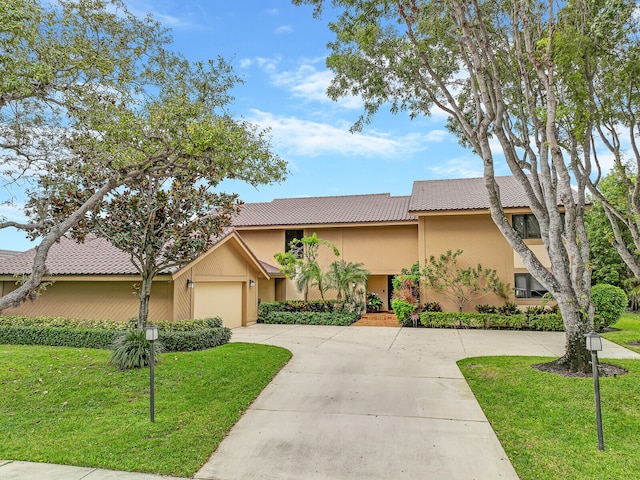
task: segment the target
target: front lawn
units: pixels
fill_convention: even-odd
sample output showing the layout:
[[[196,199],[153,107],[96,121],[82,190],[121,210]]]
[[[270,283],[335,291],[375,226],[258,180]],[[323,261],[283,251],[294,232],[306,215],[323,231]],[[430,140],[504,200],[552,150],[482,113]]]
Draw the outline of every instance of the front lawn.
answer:
[[[640,471],[640,456],[637,451],[640,437],[640,360],[614,360],[610,362],[628,369],[629,373],[618,377],[601,378],[602,413],[605,451],[598,451],[592,378],[569,378],[532,369],[531,365],[553,360],[549,358],[515,357],[483,357],[460,360],[458,364],[502,444],[521,480],[593,479],[622,480],[637,478]]]
[[[634,351],[640,353],[640,345],[629,345],[628,342],[633,341],[640,342],[640,315],[629,313],[625,313],[612,327],[618,330],[602,334],[605,338],[611,341]]]
[[[155,424],[149,420],[149,369],[122,372],[108,365],[110,351],[78,348],[0,345],[0,459],[33,461],[180,476],[192,476],[207,459],[246,409],[289,359],[292,353],[282,348],[260,345],[233,343],[213,349],[194,352],[165,353],[155,370]]]

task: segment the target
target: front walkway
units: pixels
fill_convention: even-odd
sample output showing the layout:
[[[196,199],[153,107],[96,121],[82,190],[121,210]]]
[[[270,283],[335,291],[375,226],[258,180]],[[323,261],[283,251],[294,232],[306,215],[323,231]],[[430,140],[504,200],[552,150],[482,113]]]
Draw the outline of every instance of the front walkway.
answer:
[[[518,479],[492,429],[455,363],[460,358],[485,355],[531,355],[558,356],[563,353],[564,333],[536,332],[338,327],[320,326],[255,325],[233,330],[233,340],[283,346],[293,351],[293,358],[262,393],[195,477],[199,479],[234,480],[252,479],[349,480],[426,479],[455,480]],[[640,358],[635,353],[606,341],[603,357]]]

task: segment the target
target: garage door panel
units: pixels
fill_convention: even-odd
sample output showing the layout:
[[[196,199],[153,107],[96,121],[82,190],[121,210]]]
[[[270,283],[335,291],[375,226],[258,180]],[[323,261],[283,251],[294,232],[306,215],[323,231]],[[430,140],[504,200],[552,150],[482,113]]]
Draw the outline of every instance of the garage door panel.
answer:
[[[196,282],[194,290],[194,317],[199,318],[212,317],[217,316],[222,318],[223,325],[230,328],[234,328],[242,325],[242,283],[238,282]]]

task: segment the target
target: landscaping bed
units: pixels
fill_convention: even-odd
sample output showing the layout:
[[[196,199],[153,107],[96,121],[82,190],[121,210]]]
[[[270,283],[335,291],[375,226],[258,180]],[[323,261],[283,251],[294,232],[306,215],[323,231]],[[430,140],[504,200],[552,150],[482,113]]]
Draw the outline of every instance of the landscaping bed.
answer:
[[[560,315],[551,313],[547,314],[519,314],[505,315],[490,313],[433,312],[422,312],[420,315],[420,321],[423,326],[433,328],[470,328],[487,329],[496,328],[526,330],[549,331],[564,331],[562,319]]]
[[[268,324],[289,324],[312,325],[334,325],[347,326],[352,324],[360,318],[358,314],[337,308],[335,302],[325,301],[286,301],[282,302],[264,302],[260,304],[258,311],[258,322]]]

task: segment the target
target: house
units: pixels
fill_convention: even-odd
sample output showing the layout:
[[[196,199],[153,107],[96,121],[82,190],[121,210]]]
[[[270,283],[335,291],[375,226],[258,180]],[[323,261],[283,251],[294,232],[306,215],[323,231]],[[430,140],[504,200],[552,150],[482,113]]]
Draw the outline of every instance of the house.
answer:
[[[480,263],[485,267],[496,269],[501,279],[515,288],[511,300],[523,306],[539,303],[545,290],[531,275],[492,221],[489,212],[489,203],[483,178],[415,181],[410,196],[392,196],[388,194],[278,199],[264,203],[246,204],[234,221],[234,227],[257,257],[266,262],[272,261],[274,253],[286,251],[291,240],[316,233],[319,237],[335,244],[346,261],[361,262],[370,273],[367,290],[376,292],[384,302],[383,309],[389,309],[392,296],[391,278],[418,261],[422,262],[431,255],[438,255],[447,251],[461,249],[464,253],[459,259],[461,266],[474,266]],[[508,217],[543,264],[551,267],[523,190],[517,180],[510,176],[496,178],[500,188],[502,204]],[[293,282],[274,274],[259,283],[258,296],[263,301],[302,298]],[[445,310],[456,310],[455,305],[440,294],[425,291],[427,301],[439,301]],[[502,304],[504,300],[495,296],[481,298],[478,303]],[[328,254],[319,260],[326,265],[334,259]]]
[[[239,235],[232,229],[228,229],[207,252],[185,266],[162,272],[154,278],[151,294],[149,320],[172,320],[220,316],[224,325],[232,328],[257,322],[257,283],[261,278],[267,281],[270,277],[262,263],[256,258]],[[114,247],[105,239],[90,235],[83,244],[64,237],[51,248],[46,262],[48,274],[43,280],[53,282],[39,298],[5,310],[2,314],[45,315],[84,318],[124,320],[137,316],[139,300],[134,294],[134,285],[141,280],[127,254]],[[30,272],[35,249],[0,260],[0,297],[17,288],[15,274],[25,274]]]
[[[410,196],[383,194],[277,199],[270,202],[245,204],[233,224],[211,249],[186,266],[159,274],[154,278],[150,307],[150,319],[181,319],[220,316],[227,327],[255,324],[259,302],[302,298],[293,281],[284,277],[275,265],[274,253],[286,251],[291,240],[314,234],[336,245],[343,260],[362,263],[370,273],[366,290],[377,293],[383,301],[383,309],[390,309],[393,276],[430,256],[460,249],[464,252],[459,261],[462,267],[478,265],[496,269],[501,279],[514,287],[511,300],[523,306],[539,303],[545,290],[529,273],[492,221],[483,178],[415,181]],[[51,315],[125,320],[137,315],[138,299],[133,294],[133,285],[141,280],[127,256],[102,238],[90,237],[81,245],[65,237],[51,249],[47,262],[48,274],[45,280],[54,282],[40,298],[6,310],[3,314]],[[502,204],[509,219],[544,265],[551,267],[521,185],[512,177],[497,177]],[[14,275],[30,272],[34,249],[0,260],[0,297],[16,288]],[[424,291],[423,301],[439,301],[445,310],[455,311],[456,306],[437,292]],[[318,261],[325,266],[336,258],[327,248]],[[504,299],[488,295],[477,303],[503,304]]]

